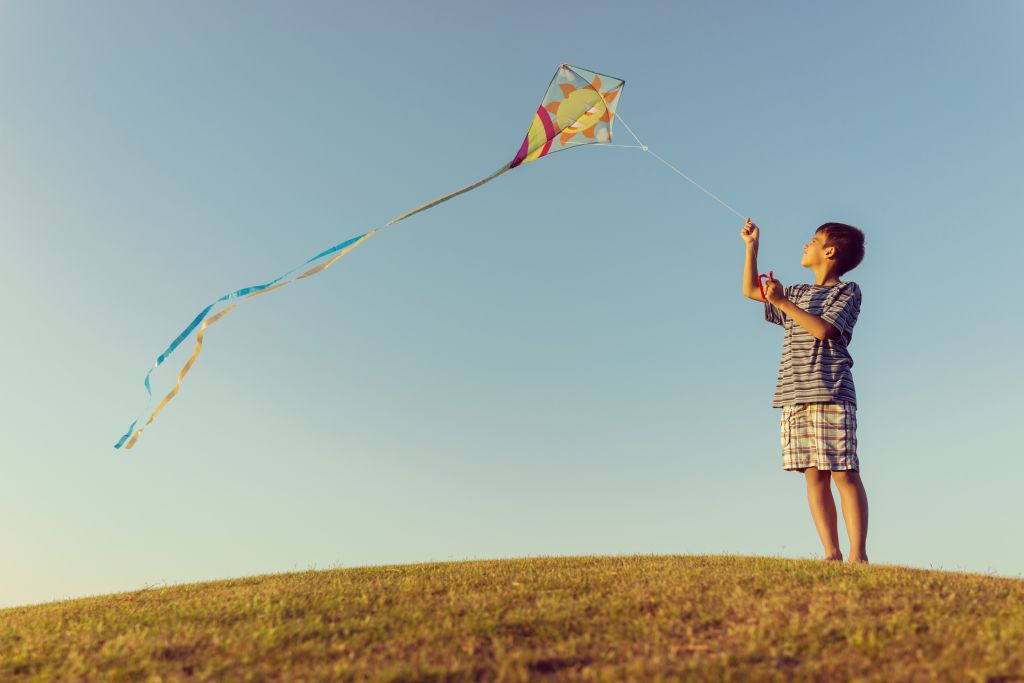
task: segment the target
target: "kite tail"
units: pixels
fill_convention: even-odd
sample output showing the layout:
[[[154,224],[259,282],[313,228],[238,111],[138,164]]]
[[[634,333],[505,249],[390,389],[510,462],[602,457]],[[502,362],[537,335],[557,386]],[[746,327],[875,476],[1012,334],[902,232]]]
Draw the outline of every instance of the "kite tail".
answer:
[[[163,399],[142,427],[136,429],[139,419],[133,421],[126,432],[113,447],[131,449],[135,444],[141,433],[180,390],[182,380],[195,362],[202,348],[204,333],[207,327],[220,319],[237,306],[239,302],[231,305],[211,317],[206,317],[217,303],[236,298],[251,298],[280,288],[291,282],[309,277],[326,269],[346,254],[381,230],[387,227],[483,185],[512,168],[509,162],[486,178],[415,208],[364,234],[342,242],[322,252],[285,274],[265,284],[244,288],[221,297],[201,311],[158,358],[155,364],[147,373],[143,384],[151,398],[150,374],[164,362],[194,329],[199,326],[196,348],[179,373],[176,385]],[[285,279],[295,271],[331,254],[331,259],[302,273],[291,280]]]
[[[131,433],[137,421],[133,422],[127,434],[116,444],[115,448],[120,447],[130,433],[131,437],[124,446],[127,450],[132,448],[143,430],[151,423],[167,403],[179,392],[182,380],[191,368],[200,353],[206,328],[220,319],[239,304],[233,304],[208,319],[203,321],[197,335],[197,344],[195,350],[179,373],[176,385],[164,398],[150,416],[145,425]]]
[[[502,174],[511,168],[511,164],[507,164],[502,167],[484,179],[424,204],[397,217],[380,227],[373,230],[360,238],[355,244],[339,253],[330,260],[299,275],[296,279],[303,279],[319,272],[327,268],[360,242],[378,232],[415,214],[433,207],[471,190],[478,188]]]
[[[387,223],[384,227],[391,225],[422,211],[426,210],[451,199],[459,195],[477,188],[496,178],[512,168],[511,162],[506,164],[487,177],[477,182],[448,194],[430,202],[424,204],[393,219]]]

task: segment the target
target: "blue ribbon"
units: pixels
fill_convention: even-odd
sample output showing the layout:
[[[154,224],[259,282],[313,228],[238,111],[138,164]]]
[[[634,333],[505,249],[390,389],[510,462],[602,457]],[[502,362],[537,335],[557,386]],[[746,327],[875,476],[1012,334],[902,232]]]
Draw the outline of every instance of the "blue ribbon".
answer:
[[[152,372],[162,364],[206,317],[216,304],[235,298],[243,297],[266,289],[276,284],[298,270],[322,258],[345,248],[362,238],[369,233],[365,233],[334,246],[309,259],[301,265],[267,283],[243,288],[219,298],[202,310],[184,330],[175,338],[164,352],[159,355],[153,367],[147,372],[144,382],[148,397],[152,398],[150,379]],[[114,446],[118,450],[132,433],[138,421],[137,418]]]

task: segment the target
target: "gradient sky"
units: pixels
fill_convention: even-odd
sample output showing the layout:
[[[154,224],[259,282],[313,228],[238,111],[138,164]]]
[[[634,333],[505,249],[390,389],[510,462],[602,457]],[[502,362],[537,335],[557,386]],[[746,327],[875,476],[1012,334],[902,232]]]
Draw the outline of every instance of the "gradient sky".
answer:
[[[200,310],[222,294],[279,276],[322,250],[486,175],[514,156],[556,66],[563,61],[626,79],[619,111],[644,142],[762,227],[761,266],[787,284],[814,280],[799,264],[802,245],[822,221],[849,221],[867,233],[866,261],[844,278],[860,283],[864,302],[851,347],[859,404],[859,455],[870,507],[868,553],[872,563],[1024,576],[1020,491],[1024,456],[1017,433],[1022,407],[1019,223],[1024,151],[1024,2],[430,2],[0,2],[0,266],[4,275],[0,452],[0,607],[180,583],[304,569],[538,555],[707,554],[822,557],[801,475],[782,471],[777,409],[770,408],[782,337],[740,290],[743,255],[740,220],[640,150],[591,147],[559,153],[384,231],[322,274],[248,303],[214,326],[182,390],[129,452],[112,448],[131,421],[151,408],[141,381],[159,353]],[[154,374],[154,393],[166,393],[195,343],[190,340]],[[620,126],[615,142],[633,142]]]

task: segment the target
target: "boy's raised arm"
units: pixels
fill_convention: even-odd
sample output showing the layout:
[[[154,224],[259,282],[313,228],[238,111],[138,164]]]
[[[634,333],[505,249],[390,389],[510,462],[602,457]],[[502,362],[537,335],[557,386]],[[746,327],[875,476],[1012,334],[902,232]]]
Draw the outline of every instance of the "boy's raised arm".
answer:
[[[742,284],[742,291],[744,295],[751,299],[759,302],[763,302],[758,281],[757,254],[759,243],[759,229],[748,217],[740,235],[746,244],[746,253]]]

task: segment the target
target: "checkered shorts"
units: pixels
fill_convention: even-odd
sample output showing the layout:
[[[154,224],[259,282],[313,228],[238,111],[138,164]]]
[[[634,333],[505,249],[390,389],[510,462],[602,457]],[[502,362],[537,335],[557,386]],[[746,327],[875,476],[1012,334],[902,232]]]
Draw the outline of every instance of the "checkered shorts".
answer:
[[[820,470],[859,470],[856,430],[857,426],[855,405],[845,402],[833,403],[809,403],[783,406],[781,417],[781,439],[784,470],[797,470],[813,466]]]

